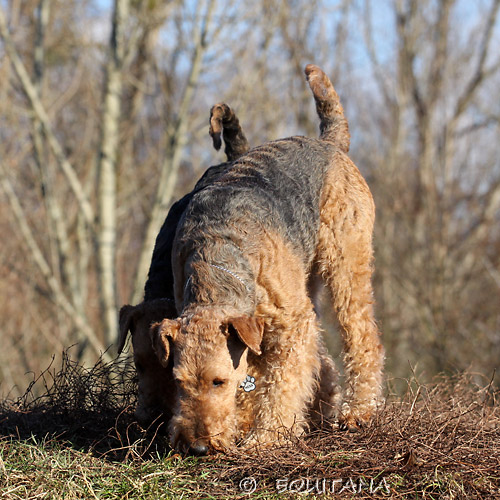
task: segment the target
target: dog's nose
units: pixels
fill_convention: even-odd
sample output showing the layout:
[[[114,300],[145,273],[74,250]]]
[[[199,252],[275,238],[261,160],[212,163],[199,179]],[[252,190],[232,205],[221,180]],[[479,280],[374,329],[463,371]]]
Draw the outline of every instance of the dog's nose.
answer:
[[[202,443],[195,443],[189,447],[189,454],[191,455],[198,456],[202,456],[207,454],[208,450],[208,446]]]

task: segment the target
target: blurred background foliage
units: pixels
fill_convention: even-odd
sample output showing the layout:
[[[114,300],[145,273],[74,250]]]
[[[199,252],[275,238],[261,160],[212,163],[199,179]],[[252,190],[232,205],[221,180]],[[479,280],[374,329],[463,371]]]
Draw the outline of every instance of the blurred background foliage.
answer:
[[[492,377],[500,358],[500,82],[500,29],[498,0],[255,0],[251,3],[228,0],[10,0],[0,2],[0,304],[1,323],[0,378],[2,397],[21,394],[32,376],[47,367],[53,355],[74,344],[72,356],[89,365],[115,341],[117,310],[122,304],[140,302],[155,238],[171,203],[188,191],[207,167],[225,159],[213,150],[208,133],[209,108],[221,100],[235,108],[251,145],[294,134],[317,136],[318,122],[302,70],[311,61],[329,73],[345,108],[352,136],[351,155],[370,185],[378,208],[375,232],[376,270],[374,279],[377,317],[386,347],[388,380],[397,380],[415,373],[425,379],[439,372],[470,370]],[[334,318],[325,299],[321,319],[326,330],[335,331]],[[329,345],[336,356],[342,345],[333,339]],[[112,347],[104,358],[115,356]]]

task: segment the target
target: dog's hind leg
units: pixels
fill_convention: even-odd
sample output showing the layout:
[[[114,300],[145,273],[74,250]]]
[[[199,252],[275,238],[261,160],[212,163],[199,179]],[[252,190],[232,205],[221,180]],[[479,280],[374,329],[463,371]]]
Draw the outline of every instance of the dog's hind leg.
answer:
[[[334,305],[343,333],[346,386],[343,405],[340,414],[341,425],[353,429],[367,422],[375,409],[381,394],[382,368],[384,355],[373,313],[373,295],[371,281],[373,256],[372,241],[375,208],[369,188],[359,171],[346,155],[349,149],[350,138],[347,121],[338,97],[330,80],[321,69],[309,64],[305,69],[309,85],[315,99],[317,112],[320,119],[320,139],[336,147],[332,152],[331,167],[324,180],[320,211],[320,226],[318,250],[318,265],[321,273],[331,290]]]
[[[343,405],[340,414],[341,425],[353,429],[366,423],[374,412],[381,395],[382,372],[384,355],[373,313],[373,295],[371,282],[373,254],[372,247],[372,231],[374,219],[374,204],[367,186],[361,175],[347,157],[339,153],[339,157],[332,159],[336,166],[327,177],[323,192],[318,250],[318,264],[321,272],[332,293],[334,307],[343,331],[344,355],[346,386]]]

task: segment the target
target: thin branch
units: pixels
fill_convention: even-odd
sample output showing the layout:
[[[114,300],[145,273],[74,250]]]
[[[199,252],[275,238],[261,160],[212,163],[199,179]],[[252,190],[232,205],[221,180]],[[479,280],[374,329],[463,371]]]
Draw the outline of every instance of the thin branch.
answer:
[[[464,111],[467,106],[474,96],[476,90],[486,77],[490,72],[485,72],[485,65],[491,42],[500,6],[500,0],[495,0],[492,5],[490,13],[486,16],[487,21],[482,40],[481,40],[479,56],[476,68],[471,79],[467,85],[463,93],[459,98],[456,105],[454,115],[454,119],[457,119]]]
[[[363,18],[364,22],[364,28],[363,32],[364,34],[365,44],[370,61],[373,67],[375,79],[381,93],[384,97],[387,106],[391,105],[393,102],[390,91],[386,83],[388,79],[387,76],[387,72],[382,66],[378,58],[376,48],[375,41],[373,36],[372,15],[373,17],[372,11],[371,0],[365,0],[364,7],[364,14]]]
[[[90,228],[93,228],[94,218],[94,212],[81,184],[73,167],[66,157],[63,150],[52,129],[48,115],[39,97],[38,92],[16,50],[9,32],[3,10],[0,8],[0,36],[4,41],[4,47],[7,54],[22,85],[23,89],[31,104],[33,110],[43,126],[49,145],[69,183],[74,193],[87,222]]]
[[[448,55],[448,47],[449,19],[452,6],[455,0],[440,0],[439,5],[439,12],[433,30],[433,34],[435,38],[433,45],[433,55],[428,76],[427,87],[427,96],[428,107],[432,108],[439,97],[445,72],[445,67]]]
[[[71,257],[71,248],[63,211],[54,194],[53,180],[49,168],[50,167],[43,138],[43,126],[35,113],[33,117],[33,132],[34,158],[41,176],[42,192],[48,215],[48,227],[50,240],[55,240],[55,249],[52,260],[54,269],[61,269],[63,286],[69,284],[74,304],[81,290],[77,285],[77,276],[74,261]],[[34,84],[40,97],[42,93],[45,66],[45,36],[49,20],[50,8],[50,0],[40,0],[37,10],[36,32],[34,52]]]
[[[55,278],[34,236],[22,207],[16,194],[8,178],[3,164],[0,161],[0,185],[6,196],[13,215],[15,219],[19,230],[36,266],[39,270],[47,284],[51,292],[54,303],[62,309],[75,326],[90,343],[98,355],[103,355],[107,360],[111,360],[109,354],[105,352],[104,346],[96,336],[94,331],[85,318],[78,313],[65,295],[58,282]]]
[[[500,290],[500,272],[496,269],[491,261],[488,257],[484,257],[483,259],[483,263],[488,272]]]

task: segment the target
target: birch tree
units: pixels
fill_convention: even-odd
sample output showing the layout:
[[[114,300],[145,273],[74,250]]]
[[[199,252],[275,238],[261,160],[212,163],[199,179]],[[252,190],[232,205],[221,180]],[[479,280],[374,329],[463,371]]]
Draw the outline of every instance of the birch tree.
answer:
[[[99,288],[103,322],[105,330],[104,338],[107,345],[113,344],[118,329],[117,304],[116,265],[116,242],[117,168],[121,111],[123,74],[125,54],[125,34],[130,7],[129,0],[115,0],[114,4],[111,37],[109,47],[109,54],[106,67],[106,82],[103,104],[101,142],[97,168],[97,179],[99,214],[97,243]]]

